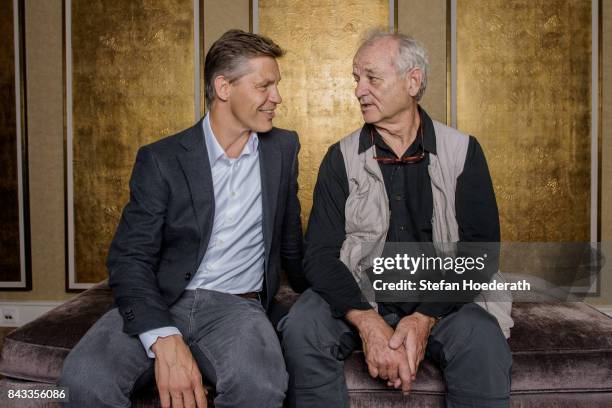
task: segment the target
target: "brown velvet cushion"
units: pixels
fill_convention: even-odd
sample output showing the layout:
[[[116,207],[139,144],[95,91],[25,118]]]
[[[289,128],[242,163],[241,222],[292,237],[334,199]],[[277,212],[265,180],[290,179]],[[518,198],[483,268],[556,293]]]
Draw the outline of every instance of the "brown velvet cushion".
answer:
[[[586,392],[612,392],[612,319],[588,305],[579,302],[558,304],[524,303],[514,303],[512,315],[515,323],[509,343],[513,353],[512,388],[512,395],[525,393]],[[364,360],[360,353],[355,353],[347,360],[346,369],[347,383],[349,390],[374,390],[384,393],[388,390],[384,382],[372,380],[368,377]],[[412,389],[414,394],[443,394],[445,389],[441,373],[430,361],[426,360],[420,368]],[[609,394],[610,402],[612,407],[612,394]]]
[[[564,395],[570,400],[582,392],[596,393],[598,401],[609,401],[612,405],[612,319],[583,303],[545,304],[539,303],[515,303],[513,309],[515,324],[509,344],[513,352],[513,369],[512,386],[513,400],[525,399],[519,395],[534,394],[556,394],[551,400],[563,407]],[[107,283],[103,282],[36,320],[16,330],[7,336],[0,360],[0,373],[7,377],[52,383],[58,378],[64,357],[101,314],[112,306],[112,298]],[[347,383],[354,406],[367,406],[376,398],[378,407],[384,401],[389,407],[402,402],[415,403],[418,398],[419,406],[442,406],[444,385],[440,371],[430,361],[425,361],[421,366],[410,397],[402,397],[400,392],[389,389],[380,381],[369,378],[361,353],[354,353],[346,362]],[[276,298],[287,308],[298,297],[284,286]]]
[[[101,315],[105,313],[112,305],[112,296],[105,280],[69,301],[57,307],[35,320],[11,332],[5,339],[4,346],[0,355],[0,374],[13,378],[54,383],[60,375],[63,360],[71,349]]]

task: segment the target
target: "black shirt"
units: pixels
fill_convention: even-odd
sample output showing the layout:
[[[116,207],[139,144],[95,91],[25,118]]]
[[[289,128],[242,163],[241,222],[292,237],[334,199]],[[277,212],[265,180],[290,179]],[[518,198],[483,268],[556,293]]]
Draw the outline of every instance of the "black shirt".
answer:
[[[349,191],[348,180],[339,142],[330,147],[322,162],[314,191],[313,204],[306,235],[306,249],[304,261],[305,273],[312,286],[330,305],[335,316],[343,316],[351,309],[370,309],[370,305],[362,300],[361,292],[350,271],[339,259],[340,250],[345,237],[345,223],[344,210]],[[436,154],[435,133],[433,123],[425,111],[420,108],[423,138],[417,137],[403,156],[412,156],[423,150],[427,153],[424,159],[417,163],[395,164],[385,164],[379,163],[388,197],[391,217],[386,242],[431,242],[433,203],[430,177],[428,172],[429,154]],[[498,211],[493,188],[483,151],[476,139],[470,137],[464,169],[457,181],[455,204],[460,240],[466,242],[498,242],[500,238]],[[381,311],[406,315],[417,311],[427,315],[436,317],[444,315],[453,310],[456,304],[447,302],[425,303],[378,303]],[[359,153],[371,147],[373,134],[377,157],[397,157],[371,125],[364,125],[360,135]]]

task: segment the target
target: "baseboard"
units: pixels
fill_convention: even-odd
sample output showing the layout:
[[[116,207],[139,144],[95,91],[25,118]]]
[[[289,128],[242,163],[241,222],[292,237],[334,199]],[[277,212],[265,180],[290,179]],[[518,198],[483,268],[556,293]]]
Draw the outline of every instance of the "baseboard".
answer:
[[[61,304],[65,301],[0,301],[0,327],[18,327],[28,323]]]
[[[608,316],[612,317],[612,305],[591,305],[603,313],[608,315]]]

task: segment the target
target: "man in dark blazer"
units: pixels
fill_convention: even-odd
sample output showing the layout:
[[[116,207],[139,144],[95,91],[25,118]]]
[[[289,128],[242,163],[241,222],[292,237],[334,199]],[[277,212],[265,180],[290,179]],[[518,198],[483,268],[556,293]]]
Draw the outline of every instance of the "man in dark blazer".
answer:
[[[210,48],[205,60],[205,80],[208,114],[193,127],[139,149],[130,184],[130,200],[124,210],[108,255],[109,281],[117,306],[97,321],[66,359],[59,384],[69,387],[70,407],[129,407],[131,393],[154,374],[163,407],[206,407],[206,392],[202,384],[202,376],[216,386],[215,407],[281,407],[285,395],[287,377],[281,349],[274,329],[267,315],[273,308],[273,298],[279,287],[281,269],[287,271],[291,285],[299,291],[305,288],[301,266],[302,240],[297,180],[299,141],[296,133],[271,127],[275,108],[282,102],[277,86],[281,77],[276,60],[284,54],[280,47],[266,37],[231,29]]]

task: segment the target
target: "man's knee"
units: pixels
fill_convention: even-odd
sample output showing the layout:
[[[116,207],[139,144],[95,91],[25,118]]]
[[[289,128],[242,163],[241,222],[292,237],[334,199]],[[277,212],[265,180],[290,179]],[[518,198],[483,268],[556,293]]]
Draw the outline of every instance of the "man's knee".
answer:
[[[457,317],[453,324],[457,330],[466,337],[460,340],[456,346],[456,352],[464,354],[467,353],[479,360],[486,360],[490,358],[502,363],[511,364],[511,353],[506,339],[503,334],[495,317],[490,314],[481,307],[475,304],[467,304],[457,312]]]
[[[113,379],[117,377],[111,372],[104,369],[104,364],[101,364],[99,360],[90,355],[84,355],[81,353],[70,353],[65,360],[60,377],[58,381],[58,386],[68,388],[69,403],[65,404],[66,407],[79,407],[88,405],[107,406],[127,406],[127,398],[122,391],[119,385]]]
[[[330,325],[338,324],[337,319],[332,317],[330,308],[326,301],[311,289],[307,289],[300,297],[290,310],[287,316],[280,321],[278,328],[281,334],[283,349],[286,351],[290,350],[294,353],[297,349],[308,348],[317,348],[322,343],[329,343],[338,339],[326,337],[335,337],[330,329]]]
[[[474,304],[468,304],[458,311],[456,316],[449,316],[447,322],[442,321],[437,333],[433,332],[433,341],[441,343],[444,355],[442,360],[449,393],[466,395],[496,397],[504,397],[509,395],[512,358],[510,349],[495,318],[479,306]]]
[[[285,397],[288,385],[288,376],[282,354],[279,349],[279,353],[267,353],[267,357],[264,365],[248,353],[241,357],[243,363],[237,363],[225,369],[229,370],[217,382],[217,392],[222,400],[229,406],[253,406],[280,407]]]
[[[129,406],[129,397],[130,387],[134,382],[152,363],[147,357],[138,339],[127,335],[121,331],[121,318],[118,313],[117,309],[113,309],[98,320],[67,356],[64,362],[58,384],[68,388],[70,403],[65,406],[85,406],[116,407]],[[122,355],[122,358],[110,358],[115,355]]]
[[[350,334],[350,328],[341,320],[333,317],[328,304],[317,294],[311,290],[307,290],[300,297],[287,316],[280,322],[279,327],[282,337],[282,344],[292,387],[297,388],[306,388],[319,387],[337,380],[343,374],[343,363],[339,361],[338,352],[339,343],[343,334]]]

